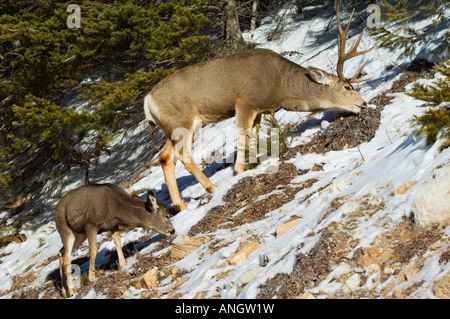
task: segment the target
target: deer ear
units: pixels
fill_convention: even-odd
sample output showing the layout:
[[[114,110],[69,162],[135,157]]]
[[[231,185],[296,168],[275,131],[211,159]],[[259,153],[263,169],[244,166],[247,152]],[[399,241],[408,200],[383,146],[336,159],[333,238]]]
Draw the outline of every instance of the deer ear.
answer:
[[[147,193],[147,202],[150,207],[154,210],[156,210],[158,208],[158,204],[156,198],[156,197],[152,191],[148,190]]]
[[[307,74],[311,80],[312,79],[315,82],[321,84],[328,85],[332,83],[332,79],[330,77],[328,73],[320,69],[313,67],[309,66],[307,69]]]

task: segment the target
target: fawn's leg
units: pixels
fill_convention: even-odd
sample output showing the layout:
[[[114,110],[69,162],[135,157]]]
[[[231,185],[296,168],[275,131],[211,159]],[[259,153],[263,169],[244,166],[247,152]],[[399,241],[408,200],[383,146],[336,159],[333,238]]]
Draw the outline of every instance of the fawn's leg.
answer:
[[[125,266],[126,268],[126,263],[123,252],[121,244],[121,240],[120,231],[116,230],[113,235],[114,241],[115,243],[118,256],[119,264],[119,266],[122,270]]]
[[[89,275],[88,277],[89,281],[93,281],[95,278],[95,260],[97,252],[97,233],[98,231],[96,227],[92,226],[88,226],[87,228],[86,226],[86,231],[89,244],[90,260]]]
[[[60,271],[61,278],[62,284],[62,292],[64,297],[69,297],[76,292],[73,281],[72,274],[71,260],[72,248],[75,241],[75,237],[73,233],[69,233],[63,240],[63,249],[61,249],[59,253]]]

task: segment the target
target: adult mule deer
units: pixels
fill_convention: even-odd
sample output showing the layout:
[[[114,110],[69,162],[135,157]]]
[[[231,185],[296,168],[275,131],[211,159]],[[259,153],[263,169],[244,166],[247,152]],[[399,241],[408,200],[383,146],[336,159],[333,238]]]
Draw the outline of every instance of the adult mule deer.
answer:
[[[174,228],[170,220],[171,215],[166,207],[158,203],[153,193],[148,191],[146,200],[136,196],[131,196],[118,186],[110,184],[84,185],[71,191],[61,198],[56,207],[54,215],[57,230],[60,234],[63,246],[58,255],[59,258],[63,297],[72,296],[76,292],[72,278],[71,253],[80,246],[88,238],[90,257],[89,280],[95,280],[95,260],[97,249],[96,237],[99,232],[114,230],[113,236],[118,255],[120,268],[124,268],[126,264],[121,245],[120,233],[118,229],[119,225],[134,227],[143,227],[147,229],[152,229],[163,234],[174,233]]]
[[[144,109],[147,121],[154,127],[157,123],[167,138],[166,145],[159,158],[173,205],[181,210],[187,207],[182,201],[176,182],[173,149],[178,142],[173,134],[176,129],[183,128],[188,130],[190,137],[182,140],[183,146],[180,158],[186,168],[209,192],[213,192],[216,187],[203,173],[193,161],[191,153],[191,146],[195,123],[214,123],[235,115],[238,132],[238,151],[234,169],[236,174],[243,172],[244,153],[247,136],[254,127],[255,121],[259,122],[261,113],[276,111],[281,108],[292,111],[327,111],[334,110],[358,113],[366,104],[350,84],[364,81],[357,78],[365,64],[365,62],[351,79],[344,78],[343,65],[346,60],[373,50],[356,51],[364,32],[364,30],[349,51],[345,52],[346,37],[349,30],[354,10],[345,29],[342,29],[338,8],[337,17],[339,30],[338,39],[338,49],[337,76],[314,67],[304,68],[269,50],[255,49],[199,63],[175,72],[157,84],[144,100]]]

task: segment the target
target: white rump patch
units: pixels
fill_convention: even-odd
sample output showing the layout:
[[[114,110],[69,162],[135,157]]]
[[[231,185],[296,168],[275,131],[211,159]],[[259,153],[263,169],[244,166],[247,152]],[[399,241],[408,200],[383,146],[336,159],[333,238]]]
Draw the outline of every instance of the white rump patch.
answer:
[[[159,110],[157,105],[150,94],[145,97],[144,102],[144,110],[147,121],[150,123],[156,124],[154,117],[159,118]]]

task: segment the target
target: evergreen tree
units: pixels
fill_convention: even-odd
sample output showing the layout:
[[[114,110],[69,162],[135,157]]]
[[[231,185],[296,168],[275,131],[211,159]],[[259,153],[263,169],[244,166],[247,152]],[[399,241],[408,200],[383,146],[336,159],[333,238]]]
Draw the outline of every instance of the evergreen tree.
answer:
[[[417,134],[426,134],[427,144],[433,144],[440,137],[444,139],[443,148],[450,146],[450,91],[449,87],[450,79],[449,44],[450,34],[446,9],[450,3],[450,0],[434,0],[430,1],[420,0],[415,1],[405,0],[382,0],[379,4],[382,10],[381,20],[385,24],[380,28],[372,29],[372,34],[378,41],[378,46],[387,48],[391,50],[401,50],[400,58],[415,57],[417,44],[428,44],[435,40],[438,32],[446,30],[442,40],[430,54],[428,59],[444,61],[435,69],[444,76],[434,81],[432,85],[415,84],[411,92],[405,92],[409,95],[427,102],[424,106],[429,108],[420,116],[415,116],[411,122],[419,127]],[[426,20],[433,22],[429,26],[418,30],[414,27],[414,23]]]
[[[415,84],[412,91],[406,94],[427,102],[424,106],[429,108],[420,116],[415,116],[412,121],[414,124],[419,126],[417,134],[426,134],[427,144],[433,144],[439,137],[444,139],[442,149],[450,146],[450,60],[447,60],[436,67],[436,71],[442,74],[443,76],[434,81],[432,85]]]
[[[450,3],[450,0],[434,0],[430,1],[426,0],[383,0],[379,2],[382,12],[381,20],[383,27],[371,29],[372,34],[378,42],[378,46],[390,49],[390,50],[399,49],[403,52],[400,57],[411,57],[415,55],[415,49],[418,44],[428,44],[435,38],[436,34],[439,30],[446,30],[446,35],[444,39],[433,52],[434,58],[438,59],[443,56],[448,58],[450,33],[448,22],[448,17],[446,17],[445,10]],[[421,30],[417,30],[412,23],[427,20],[432,22],[430,26]]]
[[[40,172],[47,166],[65,162],[71,165],[80,165],[101,154],[107,142],[131,114],[141,111],[142,98],[160,80],[175,69],[200,60],[210,51],[210,38],[200,33],[210,25],[204,13],[208,1],[198,0],[156,0],[142,1],[138,0],[118,1],[109,0],[93,1],[32,1],[22,0],[16,1],[0,0],[0,132],[0,186],[13,182],[27,164],[26,158],[35,152],[40,152],[41,161]],[[79,92],[83,92],[80,97],[89,101],[92,106],[88,111],[65,105],[63,96],[68,92]],[[69,29],[66,23],[68,16],[67,7],[74,3],[81,6],[81,29]],[[82,142],[93,146],[82,149],[75,146]]]

